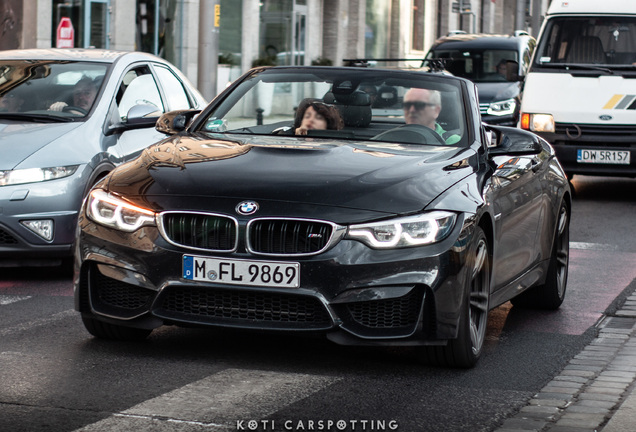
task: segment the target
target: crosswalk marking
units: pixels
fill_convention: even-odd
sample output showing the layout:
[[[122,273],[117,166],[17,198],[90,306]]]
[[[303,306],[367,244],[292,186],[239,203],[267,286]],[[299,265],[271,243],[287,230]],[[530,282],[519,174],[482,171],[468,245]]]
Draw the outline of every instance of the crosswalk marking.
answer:
[[[236,431],[238,422],[245,424],[263,419],[285,407],[309,396],[327,387],[340,379],[336,377],[268,371],[233,369],[228,369],[215,374],[155,398],[148,400],[105,419],[77,430],[83,432],[101,432],[127,430],[148,430],[151,425],[153,430],[162,425],[179,424],[179,430]]]
[[[24,300],[31,298],[31,296],[18,296],[4,295],[0,295],[0,306],[2,305],[6,305]]]
[[[602,244],[597,243],[575,242],[570,242],[570,248],[575,249],[586,250],[609,251],[618,251],[618,245]]]
[[[27,331],[36,327],[47,325],[57,321],[65,319],[71,317],[77,317],[79,316],[78,312],[73,309],[69,309],[64,311],[51,315],[47,317],[28,321],[14,326],[0,329],[0,337],[6,336],[23,331]]]

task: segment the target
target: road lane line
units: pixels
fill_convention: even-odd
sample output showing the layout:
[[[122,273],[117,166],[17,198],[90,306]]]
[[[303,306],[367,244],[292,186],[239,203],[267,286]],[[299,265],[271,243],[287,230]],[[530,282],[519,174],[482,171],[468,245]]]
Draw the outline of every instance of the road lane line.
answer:
[[[336,377],[254,370],[228,369],[139,404],[105,419],[77,430],[84,432],[99,432],[129,430],[145,430],[151,425],[156,426],[179,423],[184,427],[188,425],[209,430],[237,430],[237,422],[259,421],[275,413],[283,408],[309,396],[340,380]]]
[[[24,300],[31,298],[31,296],[20,296],[4,295],[0,295],[0,306],[18,302]]]
[[[62,320],[71,317],[75,316],[76,318],[80,314],[73,309],[69,309],[64,311],[57,313],[45,318],[41,318],[33,320],[10,327],[5,328],[0,330],[0,337],[32,329],[36,327],[48,325],[54,322]]]
[[[570,242],[570,248],[575,249],[588,250],[611,251],[618,251],[618,245],[602,244],[595,243],[577,242]]]

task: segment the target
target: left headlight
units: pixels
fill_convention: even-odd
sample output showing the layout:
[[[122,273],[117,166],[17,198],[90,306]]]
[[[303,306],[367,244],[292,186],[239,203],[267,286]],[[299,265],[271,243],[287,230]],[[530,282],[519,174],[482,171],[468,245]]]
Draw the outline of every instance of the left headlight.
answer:
[[[494,102],[490,103],[487,114],[492,115],[498,116],[509,115],[513,114],[516,108],[516,103],[515,99],[509,99],[502,101]]]
[[[42,168],[37,168],[14,170],[8,170],[0,171],[0,186],[4,186],[31,183],[40,182],[67,177],[72,175],[78,170],[78,165],[71,165],[69,166],[65,166]]]
[[[132,232],[143,226],[156,224],[155,219],[155,214],[153,211],[136,206],[116,196],[110,194],[100,189],[93,189],[89,195],[86,207],[86,211],[89,218],[97,223],[116,229],[127,232]]]
[[[347,238],[357,240],[372,248],[381,249],[412,247],[435,243],[441,241],[449,235],[458,216],[454,213],[443,211],[435,211],[418,215],[365,224],[358,224],[350,226],[346,235]]]

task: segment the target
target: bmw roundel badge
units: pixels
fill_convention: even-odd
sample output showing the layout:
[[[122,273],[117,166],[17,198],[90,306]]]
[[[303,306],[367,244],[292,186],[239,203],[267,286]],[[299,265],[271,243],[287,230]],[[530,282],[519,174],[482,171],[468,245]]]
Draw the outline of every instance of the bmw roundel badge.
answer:
[[[237,213],[241,214],[242,215],[249,215],[254,213],[258,210],[259,206],[257,202],[253,201],[244,201],[240,203],[239,203],[236,208]]]

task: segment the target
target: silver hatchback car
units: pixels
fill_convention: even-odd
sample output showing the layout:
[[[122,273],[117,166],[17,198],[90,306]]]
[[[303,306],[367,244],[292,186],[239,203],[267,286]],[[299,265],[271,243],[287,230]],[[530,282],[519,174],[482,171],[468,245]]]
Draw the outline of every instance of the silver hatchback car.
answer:
[[[163,59],[146,53],[85,49],[36,49],[0,51],[0,196],[0,267],[23,265],[60,265],[65,258],[71,258],[78,212],[82,201],[92,186],[118,165],[139,155],[143,148],[166,137],[154,128],[156,121],[163,112],[185,109],[201,109],[206,103],[202,96],[180,71]]]

